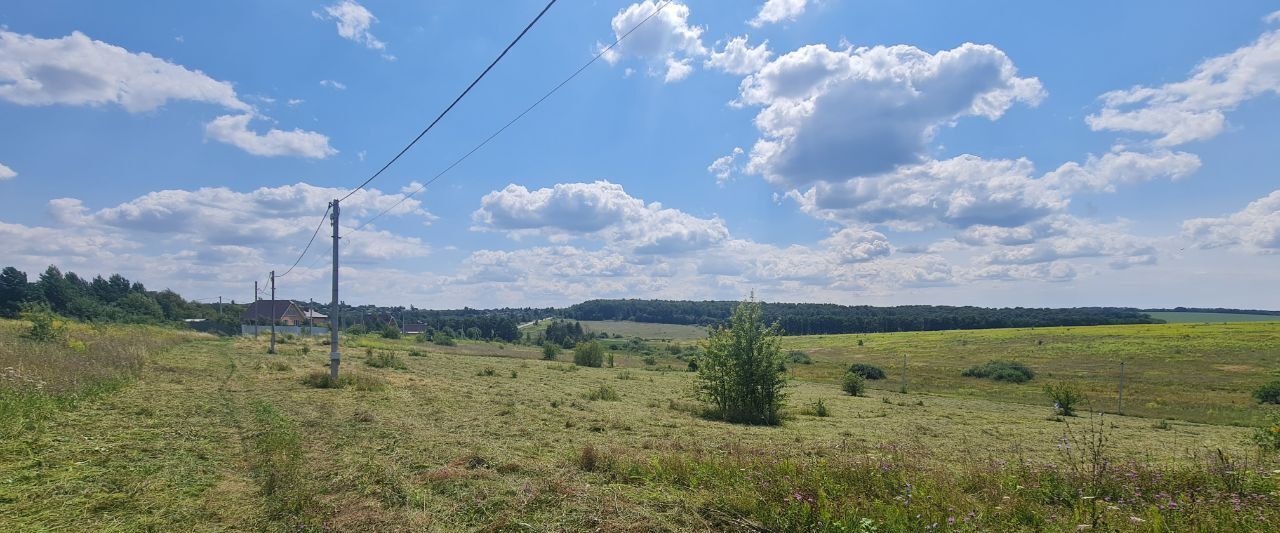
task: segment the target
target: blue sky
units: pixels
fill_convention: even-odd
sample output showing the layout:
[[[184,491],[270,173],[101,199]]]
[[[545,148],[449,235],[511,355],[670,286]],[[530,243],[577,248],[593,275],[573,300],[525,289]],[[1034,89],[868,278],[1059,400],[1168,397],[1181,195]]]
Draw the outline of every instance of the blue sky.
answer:
[[[390,170],[344,204],[344,300],[436,308],[562,305],[596,297],[741,298],[753,290],[765,300],[882,304],[1217,306],[1276,308],[1280,231],[1280,7],[1273,2],[992,3],[780,0],[655,2],[560,2],[462,103]],[[543,2],[329,2],[114,3],[9,1],[0,18],[0,262],[35,273],[52,263],[84,275],[116,272],[193,297],[245,300],[269,270],[288,270],[317,225],[328,201],[364,180],[417,134],[542,7]],[[656,16],[539,107],[436,183],[357,232],[355,228],[443,169],[660,6]],[[282,297],[328,299],[327,241],[322,241],[278,286]]]

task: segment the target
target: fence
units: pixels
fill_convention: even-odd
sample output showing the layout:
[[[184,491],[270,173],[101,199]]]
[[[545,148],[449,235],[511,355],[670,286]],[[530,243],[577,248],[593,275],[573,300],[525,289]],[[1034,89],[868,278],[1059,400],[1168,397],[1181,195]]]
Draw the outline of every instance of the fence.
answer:
[[[277,325],[275,328],[277,335],[292,334],[298,336],[310,335],[317,336],[329,335],[329,329],[325,327],[293,326],[287,326]],[[270,334],[272,329],[271,325],[241,325],[241,335],[247,335]]]

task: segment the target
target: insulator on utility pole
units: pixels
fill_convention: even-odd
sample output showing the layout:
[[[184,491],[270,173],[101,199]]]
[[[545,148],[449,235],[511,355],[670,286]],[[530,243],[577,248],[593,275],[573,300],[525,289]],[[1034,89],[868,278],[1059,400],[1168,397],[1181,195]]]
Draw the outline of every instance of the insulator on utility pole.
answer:
[[[330,377],[332,384],[336,386],[339,374],[340,359],[338,331],[334,320],[340,320],[339,281],[339,221],[340,207],[338,199],[334,199],[331,205],[332,245],[332,308],[330,320]]]

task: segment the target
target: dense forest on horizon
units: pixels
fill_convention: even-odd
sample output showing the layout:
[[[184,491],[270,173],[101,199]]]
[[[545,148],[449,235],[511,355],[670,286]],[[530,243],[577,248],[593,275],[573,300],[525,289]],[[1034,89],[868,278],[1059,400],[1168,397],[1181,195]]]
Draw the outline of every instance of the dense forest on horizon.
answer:
[[[766,321],[779,324],[784,334],[794,335],[973,329],[1163,323],[1146,312],[1199,312],[1280,315],[1280,311],[1180,307],[1148,310],[1112,307],[1046,308],[909,305],[883,306],[765,302],[763,307]],[[179,323],[186,319],[205,319],[217,323],[228,332],[237,330],[244,304],[189,301],[172,290],[153,291],[118,274],[90,279],[50,266],[34,279],[12,266],[0,271],[0,317],[17,317],[24,306],[44,306],[61,315],[90,322]],[[724,323],[739,302],[629,299],[595,299],[563,308],[543,307],[432,310],[413,307],[340,304],[340,325],[344,328],[358,323],[373,327],[383,318],[392,317],[402,324],[425,324],[432,330],[480,331],[479,338],[509,341],[520,339],[519,325],[546,318],[595,321],[610,320],[709,326]],[[331,315],[329,303],[296,301],[300,306]]]

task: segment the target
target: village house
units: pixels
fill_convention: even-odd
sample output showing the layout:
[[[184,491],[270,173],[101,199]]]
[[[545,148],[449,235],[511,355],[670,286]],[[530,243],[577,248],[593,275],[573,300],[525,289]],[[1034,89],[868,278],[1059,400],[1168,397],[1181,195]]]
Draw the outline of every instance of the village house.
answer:
[[[247,324],[270,325],[274,322],[279,325],[292,326],[297,326],[305,324],[305,317],[303,311],[293,302],[289,300],[259,300],[251,303],[242,316],[242,323]]]

